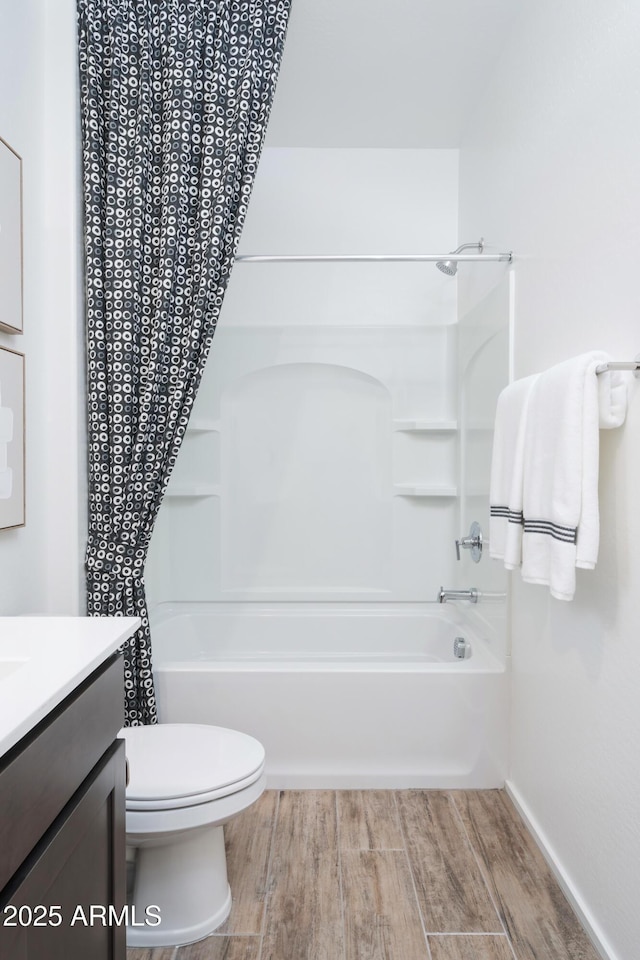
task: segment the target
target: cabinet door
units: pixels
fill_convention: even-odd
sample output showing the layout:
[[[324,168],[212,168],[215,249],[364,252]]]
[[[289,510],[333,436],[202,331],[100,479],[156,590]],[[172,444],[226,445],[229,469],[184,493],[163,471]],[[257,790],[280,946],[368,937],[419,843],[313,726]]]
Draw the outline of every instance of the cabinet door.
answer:
[[[0,759],[0,896],[54,821],[62,812],[116,738],[124,722],[122,689],[124,683],[122,657],[117,655],[101,665],[13,748]]]
[[[108,750],[2,893],[0,904],[0,958],[6,960],[126,960],[125,924],[118,925],[108,922],[109,904],[124,917],[125,895],[125,774],[124,741],[117,740]],[[107,916],[102,920],[101,908],[106,908]]]

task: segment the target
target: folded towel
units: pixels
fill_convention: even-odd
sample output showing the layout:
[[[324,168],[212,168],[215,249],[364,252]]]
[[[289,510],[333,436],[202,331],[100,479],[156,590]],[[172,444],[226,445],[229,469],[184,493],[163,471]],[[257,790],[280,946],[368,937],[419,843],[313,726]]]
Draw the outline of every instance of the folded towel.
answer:
[[[599,512],[598,489],[599,461],[599,430],[593,429],[593,421],[597,417],[599,429],[617,428],[625,422],[627,404],[627,377],[619,371],[608,371],[595,377],[597,385],[596,410],[593,410],[594,396],[591,379],[587,376],[583,431],[583,472],[582,509],[577,531],[576,550],[576,568],[593,569],[597,561],[599,542]],[[605,362],[611,358],[601,354],[596,363]]]
[[[624,423],[627,409],[629,375],[618,371],[608,371],[597,376],[598,390],[599,424],[601,429],[617,428]]]
[[[521,563],[523,516],[524,436],[528,406],[532,387],[539,375],[535,375],[514,382],[502,391],[497,402],[490,481],[490,508],[489,553],[492,558],[503,560],[506,567],[512,570]]]
[[[599,426],[618,427],[624,420],[626,390],[620,378],[612,374],[594,375],[597,365],[610,359],[606,354],[593,352],[566,361],[541,374],[532,388],[524,440],[524,488],[523,495],[524,529],[522,548],[522,577],[527,582],[549,585],[552,596],[566,600],[572,599],[575,591],[575,567],[590,569],[596,564],[599,541],[598,480],[599,454]]]

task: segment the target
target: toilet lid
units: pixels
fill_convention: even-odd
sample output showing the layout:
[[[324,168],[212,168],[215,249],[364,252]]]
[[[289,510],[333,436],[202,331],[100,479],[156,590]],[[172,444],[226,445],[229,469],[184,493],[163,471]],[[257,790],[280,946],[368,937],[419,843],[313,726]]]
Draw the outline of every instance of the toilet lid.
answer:
[[[259,777],[264,766],[265,754],[262,744],[247,734],[217,726],[186,724],[161,724],[124,728],[120,734],[126,741],[126,753],[129,764],[129,782],[126,792],[127,806],[142,808],[191,805],[229,794],[245,787]]]

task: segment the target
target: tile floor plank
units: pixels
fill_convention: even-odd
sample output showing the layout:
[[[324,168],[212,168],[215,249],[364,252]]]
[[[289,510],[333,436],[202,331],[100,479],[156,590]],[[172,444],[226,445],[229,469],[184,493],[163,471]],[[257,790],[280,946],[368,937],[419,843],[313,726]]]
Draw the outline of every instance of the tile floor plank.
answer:
[[[453,796],[473,845],[477,851],[518,960],[537,960],[548,957],[554,960],[598,960],[598,956],[568,903],[542,855],[511,802],[502,790],[483,791],[456,791]]]
[[[177,952],[175,960],[259,960],[260,937],[234,936],[230,937],[214,935],[197,943],[179,948]]]
[[[459,935],[449,936],[429,936],[428,939],[432,960],[513,960],[513,954],[506,936],[483,935],[479,936]]]
[[[341,862],[345,908],[346,960],[427,960],[428,952],[412,881],[404,851],[385,850],[381,851],[346,850],[341,853]]]
[[[459,818],[448,793],[441,791],[412,790],[398,791],[397,798],[410,862],[427,933],[500,933],[504,932]]]
[[[339,843],[341,850],[373,850],[388,849],[403,850],[404,846],[393,790],[346,790],[337,792]]]
[[[233,900],[230,916],[215,933],[231,935],[261,934],[265,907],[268,862],[273,832],[273,824],[277,800],[277,791],[265,791],[256,803],[224,826],[228,874]]]
[[[261,960],[343,960],[344,950],[342,907],[338,862],[335,797],[333,791],[312,791],[285,791],[280,796],[271,865],[266,925]]]

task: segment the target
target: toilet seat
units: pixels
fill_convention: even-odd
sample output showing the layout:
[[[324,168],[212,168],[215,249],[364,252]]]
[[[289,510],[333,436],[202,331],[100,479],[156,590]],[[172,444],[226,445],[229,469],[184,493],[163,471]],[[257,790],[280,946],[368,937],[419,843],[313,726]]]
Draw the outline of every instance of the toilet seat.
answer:
[[[180,724],[160,724],[162,725],[125,728],[120,734],[126,741],[126,752],[129,763],[130,779],[126,794],[126,807],[128,811],[170,810],[199,805],[242,791],[258,780],[264,772],[265,752],[261,744],[251,736],[225,728],[206,725]]]

